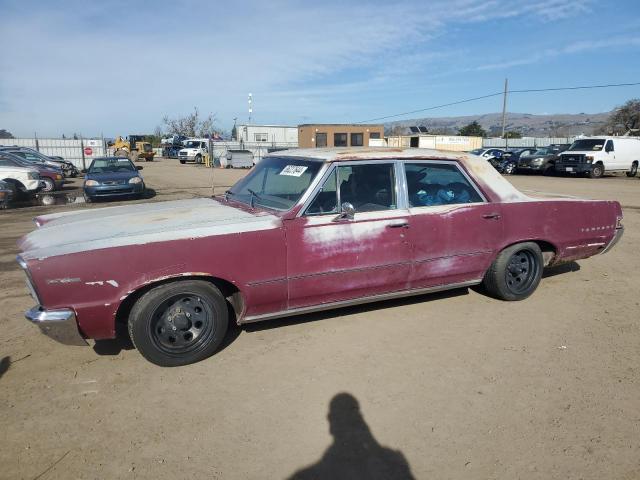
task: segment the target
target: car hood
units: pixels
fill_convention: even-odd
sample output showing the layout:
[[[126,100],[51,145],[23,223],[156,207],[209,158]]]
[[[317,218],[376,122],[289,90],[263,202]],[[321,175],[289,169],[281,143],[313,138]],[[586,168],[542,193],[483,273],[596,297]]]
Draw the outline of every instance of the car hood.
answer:
[[[38,259],[92,250],[219,235],[238,234],[247,232],[277,228],[281,227],[281,218],[265,212],[251,213],[208,198],[195,199],[141,204],[66,212],[42,216],[35,219],[40,228],[23,237],[18,243],[24,259]]]
[[[38,173],[38,170],[34,167],[29,167],[9,166],[0,166],[0,172],[4,172],[25,173],[23,174],[32,173]]]
[[[127,180],[134,177],[140,176],[137,170],[136,171],[116,172],[94,173],[87,173],[85,176],[85,180],[95,180],[100,182],[107,181]]]

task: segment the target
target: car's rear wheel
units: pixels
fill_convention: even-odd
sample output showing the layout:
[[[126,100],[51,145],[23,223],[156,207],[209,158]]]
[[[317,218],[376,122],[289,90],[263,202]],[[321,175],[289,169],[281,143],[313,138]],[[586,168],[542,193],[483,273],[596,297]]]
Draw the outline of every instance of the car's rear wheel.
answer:
[[[483,283],[489,294],[497,298],[509,301],[523,300],[532,294],[540,282],[544,265],[542,253],[540,248],[535,242],[525,242],[508,247],[501,252],[484,275]]]
[[[629,177],[635,177],[637,173],[638,169],[638,161],[634,161],[630,169],[626,174]]]
[[[504,168],[504,173],[510,175],[515,173],[516,168],[516,164],[513,162],[508,162]]]
[[[198,280],[186,280],[173,282],[156,287],[144,294],[135,304],[130,313],[128,323],[129,333],[135,346],[146,359],[155,364],[162,366],[178,366],[190,364],[204,359],[212,355],[224,340],[228,325],[228,314],[226,302],[219,290],[209,282]]]

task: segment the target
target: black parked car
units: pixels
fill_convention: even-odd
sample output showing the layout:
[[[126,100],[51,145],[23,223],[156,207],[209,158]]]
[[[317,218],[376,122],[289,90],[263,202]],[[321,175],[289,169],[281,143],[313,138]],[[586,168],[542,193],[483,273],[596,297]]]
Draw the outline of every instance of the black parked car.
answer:
[[[515,173],[517,165],[521,157],[531,154],[536,151],[536,147],[524,147],[522,148],[513,148],[505,151],[503,155],[494,167],[502,174],[511,174]]]
[[[555,173],[555,163],[561,153],[569,148],[571,144],[553,144],[546,147],[540,147],[532,154],[520,157],[516,167],[516,173],[532,172],[541,173],[545,175],[550,175]]]
[[[60,169],[62,174],[66,177],[70,177],[74,178],[80,173],[74,164],[65,160],[61,157],[53,157],[47,156],[35,150],[28,147],[12,146],[8,146],[6,147],[2,147],[3,150],[13,154],[19,156],[28,161],[35,164],[44,164],[51,167]]]

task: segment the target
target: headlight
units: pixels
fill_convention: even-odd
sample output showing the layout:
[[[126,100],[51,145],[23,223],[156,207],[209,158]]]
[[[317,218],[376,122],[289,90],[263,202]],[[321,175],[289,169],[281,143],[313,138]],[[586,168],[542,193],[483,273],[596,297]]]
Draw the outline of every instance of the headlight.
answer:
[[[85,186],[98,186],[99,184],[100,183],[94,180],[86,180],[85,182]]]
[[[58,174],[56,174],[56,180],[61,180],[63,178],[62,175]]]
[[[594,158],[593,156],[586,156],[585,159],[588,162],[593,162]]]
[[[142,183],[142,178],[138,177],[134,177],[130,179],[128,183],[133,184],[137,184]]]
[[[28,179],[33,180],[41,178],[37,172],[29,172],[28,175]]]

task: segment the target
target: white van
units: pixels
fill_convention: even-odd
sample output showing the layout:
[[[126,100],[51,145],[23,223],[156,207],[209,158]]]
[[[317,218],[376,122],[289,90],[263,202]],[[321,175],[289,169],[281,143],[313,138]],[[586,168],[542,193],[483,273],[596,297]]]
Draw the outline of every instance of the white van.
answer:
[[[208,152],[208,140],[195,138],[182,141],[185,147],[178,151],[178,158],[181,164],[188,162],[194,162],[199,164],[203,162],[204,155]]]
[[[593,137],[576,139],[569,149],[563,152],[555,164],[555,170],[559,173],[570,173],[587,174],[592,178],[601,178],[605,172],[626,172],[628,176],[636,176],[640,159],[640,138],[634,137],[618,137],[604,136],[602,137]]]

